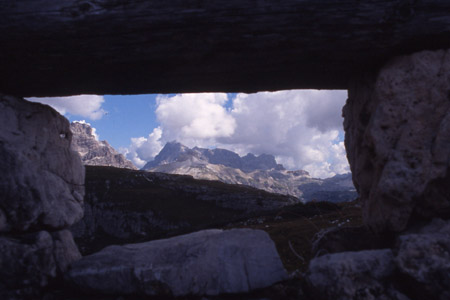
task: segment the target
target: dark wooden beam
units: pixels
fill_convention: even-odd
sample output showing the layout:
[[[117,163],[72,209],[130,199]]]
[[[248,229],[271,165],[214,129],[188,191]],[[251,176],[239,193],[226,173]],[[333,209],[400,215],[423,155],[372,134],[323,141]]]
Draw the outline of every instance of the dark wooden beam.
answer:
[[[394,55],[426,49],[450,48],[450,1],[446,0],[295,0],[170,0],[136,1],[114,0],[0,0],[0,92],[23,96],[67,95],[85,93],[112,94],[194,92],[207,91],[253,91],[304,88],[345,89],[349,79],[366,70],[375,68]]]

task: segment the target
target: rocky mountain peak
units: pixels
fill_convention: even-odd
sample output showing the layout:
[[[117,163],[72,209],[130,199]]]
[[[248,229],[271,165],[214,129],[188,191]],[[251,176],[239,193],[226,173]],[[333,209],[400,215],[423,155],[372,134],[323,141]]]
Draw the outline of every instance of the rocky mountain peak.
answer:
[[[72,150],[78,152],[82,160],[84,165],[105,166],[110,166],[122,168],[137,169],[132,162],[126,159],[123,155],[119,153],[112,147],[111,147],[107,141],[99,141],[94,128],[92,128],[90,124],[83,121],[75,121],[70,124],[70,129],[73,135],[71,146]]]
[[[95,132],[95,129],[90,126],[90,124],[83,121],[75,121],[71,123],[70,127],[73,134],[76,135],[80,136],[81,135],[86,136],[90,138],[98,139],[98,137]]]
[[[326,179],[312,178],[308,172],[304,170],[287,171],[282,165],[277,163],[273,155],[263,154],[257,156],[251,153],[241,157],[233,151],[218,148],[214,149],[207,149],[198,147],[190,148],[176,142],[167,143],[155,159],[144,166],[143,170],[173,174],[190,175],[197,179],[216,180],[231,184],[247,185],[270,192],[294,196],[302,201],[323,200],[338,202],[347,201],[357,198],[357,194],[352,182],[351,174],[340,175]]]
[[[147,170],[162,165],[169,164],[175,162],[181,162],[195,158],[209,164],[220,165],[232,168],[239,169],[244,172],[250,172],[258,170],[270,170],[270,169],[285,170],[282,165],[277,163],[273,155],[263,154],[256,156],[250,152],[245,157],[241,157],[235,152],[225,149],[217,148],[213,149],[209,149],[197,147],[191,148],[185,146],[178,142],[174,141],[172,142],[168,142],[153,161],[147,163],[142,169]]]
[[[190,158],[198,156],[196,155],[197,151],[189,148],[176,141],[172,141],[167,143],[155,158],[154,160],[147,163],[143,168],[144,170],[152,168],[157,166],[166,164],[178,161],[182,161],[187,160]]]
[[[251,171],[256,170],[267,170],[272,169],[283,170],[285,169],[282,164],[277,164],[277,163],[274,156],[272,155],[266,154],[262,154],[258,156],[256,156],[252,153],[248,153],[246,156],[242,157],[243,164],[242,168],[245,172],[245,170]]]

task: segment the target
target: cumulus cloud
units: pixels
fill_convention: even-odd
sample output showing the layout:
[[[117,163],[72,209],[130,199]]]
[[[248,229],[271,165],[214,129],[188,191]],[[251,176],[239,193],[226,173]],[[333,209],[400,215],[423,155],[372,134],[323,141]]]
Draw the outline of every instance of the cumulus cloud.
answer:
[[[290,91],[268,92],[262,92],[254,94],[238,94],[233,101],[231,114],[236,121],[237,128],[232,136],[218,139],[218,142],[236,150],[243,154],[250,152],[257,154],[266,153],[275,155],[278,161],[291,169],[304,169],[310,172],[315,177],[328,177],[339,173],[348,172],[348,165],[343,146],[339,149],[339,133],[343,131],[341,111],[346,99],[346,91],[291,90]]]
[[[160,151],[164,145],[162,144],[161,139],[162,131],[160,127],[156,127],[147,137],[143,137],[131,138],[131,145],[127,148],[123,148],[119,150],[138,167],[141,168],[145,165],[145,163],[152,160]]]
[[[33,98],[27,98],[27,100],[41,103],[46,104],[52,107],[60,113],[60,114],[65,115],[69,114],[70,115],[84,117],[92,120],[96,120],[101,119],[107,112],[101,107],[105,97],[96,95],[77,95],[79,96],[59,97]]]
[[[310,172],[312,176],[324,178],[349,171],[343,143],[339,138],[343,131],[341,110],[346,98],[346,92],[341,91],[291,90],[292,91],[264,92],[252,94],[237,94],[231,101],[225,93],[185,94],[173,96],[158,96],[156,113],[160,126],[147,137],[134,138],[130,147],[129,158],[139,166],[138,159],[143,162],[152,160],[166,142],[176,140],[190,147],[197,146],[205,147],[216,146],[232,150],[244,155],[250,152],[256,154],[266,153],[275,155],[278,161],[290,169],[304,169]]]
[[[158,96],[156,114],[158,120],[163,128],[162,139],[166,141],[175,140],[182,141],[190,146],[195,146],[217,138],[231,136],[236,128],[236,124],[234,119],[224,107],[228,100],[227,94],[223,93],[202,93],[200,94],[181,94],[170,97],[166,96]]]

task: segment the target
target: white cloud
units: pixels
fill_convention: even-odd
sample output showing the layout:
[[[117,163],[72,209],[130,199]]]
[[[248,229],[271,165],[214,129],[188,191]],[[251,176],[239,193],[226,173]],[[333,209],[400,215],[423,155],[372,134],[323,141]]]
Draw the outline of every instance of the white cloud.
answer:
[[[145,163],[152,160],[157,155],[164,145],[161,143],[161,139],[162,131],[160,127],[156,127],[151,134],[149,134],[147,138],[143,137],[131,138],[131,145],[127,148],[123,148],[119,150],[138,167],[141,168],[145,165]]]
[[[173,140],[182,141],[189,146],[204,145],[206,141],[210,141],[220,137],[227,137],[232,135],[236,126],[234,119],[224,107],[228,100],[227,94],[221,93],[203,93],[199,94],[180,94],[172,97],[164,96],[158,96],[156,114],[158,120],[163,128],[162,137],[163,141],[171,141]]]
[[[38,102],[49,105],[63,115],[69,114],[74,116],[78,116],[90,119],[95,120],[101,119],[107,112],[101,107],[105,97],[96,95],[77,95],[79,96],[59,97],[35,98],[27,98],[28,101]]]
[[[141,165],[137,161],[150,161],[167,141],[176,140],[190,147],[197,146],[203,147],[216,146],[232,150],[244,155],[249,152],[256,154],[272,154],[289,169],[305,169],[316,177],[327,177],[349,171],[343,143],[338,137],[343,131],[341,111],[347,97],[345,91],[292,90],[275,92],[262,92],[254,94],[238,94],[232,99],[231,108],[227,110],[228,96],[222,93],[182,94],[171,97],[163,96],[158,97],[156,113],[160,126],[151,133],[148,138],[134,138],[130,147],[129,158],[137,165]]]
[[[315,177],[328,177],[340,173],[348,172],[348,165],[343,146],[338,139],[339,133],[343,131],[341,111],[346,99],[346,92],[340,91],[290,90],[292,91],[266,92],[251,94],[238,94],[233,101],[233,107],[231,114],[236,121],[236,129],[233,135],[229,137],[216,139],[224,147],[239,151],[241,155],[250,152],[257,154],[266,153],[275,155],[278,161],[291,169],[304,169],[310,172]]]

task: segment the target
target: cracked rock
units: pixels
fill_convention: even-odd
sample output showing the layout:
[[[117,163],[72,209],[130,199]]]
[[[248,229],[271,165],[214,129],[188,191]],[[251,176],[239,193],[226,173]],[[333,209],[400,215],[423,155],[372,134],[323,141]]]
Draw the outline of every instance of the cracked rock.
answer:
[[[0,232],[20,232],[39,229],[60,229],[68,227],[80,219],[83,214],[82,205],[84,193],[84,168],[78,155],[70,149],[72,135],[70,131],[69,122],[53,109],[45,105],[29,102],[23,99],[0,94],[0,168]]]

